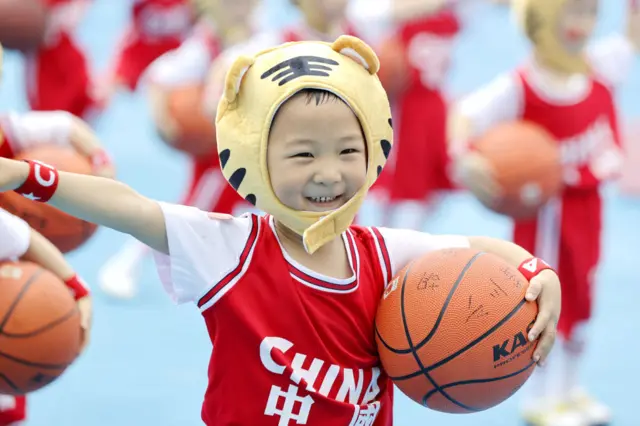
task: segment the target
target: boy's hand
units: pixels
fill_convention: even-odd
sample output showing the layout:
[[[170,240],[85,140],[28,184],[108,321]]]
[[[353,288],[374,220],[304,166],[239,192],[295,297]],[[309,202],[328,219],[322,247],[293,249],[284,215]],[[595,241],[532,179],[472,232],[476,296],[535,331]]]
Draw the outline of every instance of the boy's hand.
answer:
[[[80,312],[81,319],[82,339],[80,351],[80,354],[84,352],[90,340],[90,336],[92,321],[92,300],[90,296],[86,296],[76,301],[77,305]]]
[[[495,171],[491,164],[480,154],[473,152],[468,152],[454,162],[454,170],[455,180],[459,182],[473,193],[479,200],[482,203],[489,208],[493,206],[500,200],[503,190],[495,178]]]
[[[150,85],[148,92],[148,96],[151,113],[155,126],[155,128],[162,140],[170,144],[174,142],[178,136],[180,131],[179,125],[169,112],[169,89],[155,85]]]
[[[535,322],[529,334],[529,340],[533,341],[539,337],[541,338],[534,354],[534,359],[538,364],[542,366],[553,346],[556,337],[557,327],[561,309],[561,295],[560,282],[556,273],[551,270],[544,270],[531,279],[525,296],[526,300],[531,301],[537,300],[539,311]]]

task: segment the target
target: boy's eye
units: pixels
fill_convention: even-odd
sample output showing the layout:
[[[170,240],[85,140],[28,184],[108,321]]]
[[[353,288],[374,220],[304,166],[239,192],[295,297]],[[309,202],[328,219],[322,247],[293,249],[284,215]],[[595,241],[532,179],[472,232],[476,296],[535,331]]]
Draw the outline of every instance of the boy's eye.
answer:
[[[357,149],[353,148],[349,148],[341,151],[341,154],[349,154],[361,152]]]
[[[297,153],[293,155],[291,155],[291,158],[313,158],[313,157],[312,153],[308,152],[300,152],[302,153]]]

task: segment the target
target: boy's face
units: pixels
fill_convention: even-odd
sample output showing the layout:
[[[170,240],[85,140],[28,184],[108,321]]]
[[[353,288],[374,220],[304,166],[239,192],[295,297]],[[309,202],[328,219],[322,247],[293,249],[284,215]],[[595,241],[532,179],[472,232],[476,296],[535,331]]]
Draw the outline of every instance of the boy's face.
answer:
[[[344,102],[333,98],[325,99],[318,105],[313,97],[309,98],[306,94],[297,94],[281,106],[271,128],[268,144],[268,167],[271,184],[276,195],[283,204],[298,211],[329,211],[337,209],[347,202],[366,183],[366,153],[364,137],[357,117]]]
[[[597,23],[599,0],[567,0],[563,6],[562,10],[559,16],[558,28],[560,41],[565,49],[572,53],[579,53],[584,47],[592,33]]]

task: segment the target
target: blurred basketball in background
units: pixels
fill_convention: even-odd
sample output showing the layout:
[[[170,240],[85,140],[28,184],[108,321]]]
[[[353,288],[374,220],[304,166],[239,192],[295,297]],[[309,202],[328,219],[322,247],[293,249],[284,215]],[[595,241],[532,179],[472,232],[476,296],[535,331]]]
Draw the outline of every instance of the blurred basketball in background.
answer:
[[[500,124],[490,130],[475,143],[475,148],[495,169],[497,182],[501,185],[504,191],[504,196],[497,205],[490,207],[496,212],[520,219],[534,217],[541,206],[560,191],[563,184],[560,151],[554,138],[544,129],[532,123],[522,121]]]
[[[43,4],[42,0],[0,0],[0,43],[6,49],[12,49],[26,51],[37,48],[44,40],[47,18],[46,8]]]
[[[168,95],[168,112],[178,126],[177,133],[175,140],[169,141],[165,141],[173,148],[186,153],[192,156],[204,156],[212,154],[216,149],[216,134],[215,127],[211,119],[205,115],[203,103],[203,94],[204,88],[202,84],[173,88]]]
[[[61,252],[66,253],[78,248],[88,240],[97,229],[96,225],[71,216],[49,205],[28,199],[14,192],[0,193],[0,207],[23,219],[33,228],[53,243]],[[44,145],[20,153],[15,159],[29,159],[38,160],[64,171],[82,174],[92,174],[92,167],[89,160],[70,148]]]
[[[410,74],[410,68],[406,54],[406,50],[399,37],[394,36],[386,39],[381,43],[377,52],[380,62],[380,68],[378,76],[389,97],[392,98],[400,93],[407,87]]]
[[[2,262],[0,266],[0,316],[2,320],[2,332],[0,336],[0,347],[3,355],[0,359],[0,376],[5,380],[0,380],[0,394],[19,395],[37,390],[46,386],[58,378],[77,358],[82,342],[80,315],[70,291],[60,279],[50,272],[33,263],[25,262]]]

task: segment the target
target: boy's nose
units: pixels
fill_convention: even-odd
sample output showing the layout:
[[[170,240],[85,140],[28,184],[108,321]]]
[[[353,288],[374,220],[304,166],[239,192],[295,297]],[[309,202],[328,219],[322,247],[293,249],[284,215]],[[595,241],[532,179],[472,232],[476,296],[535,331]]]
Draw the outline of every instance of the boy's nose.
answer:
[[[326,166],[319,167],[314,176],[314,183],[319,184],[325,185],[329,186],[341,182],[342,178],[342,174],[337,168],[325,165]]]

